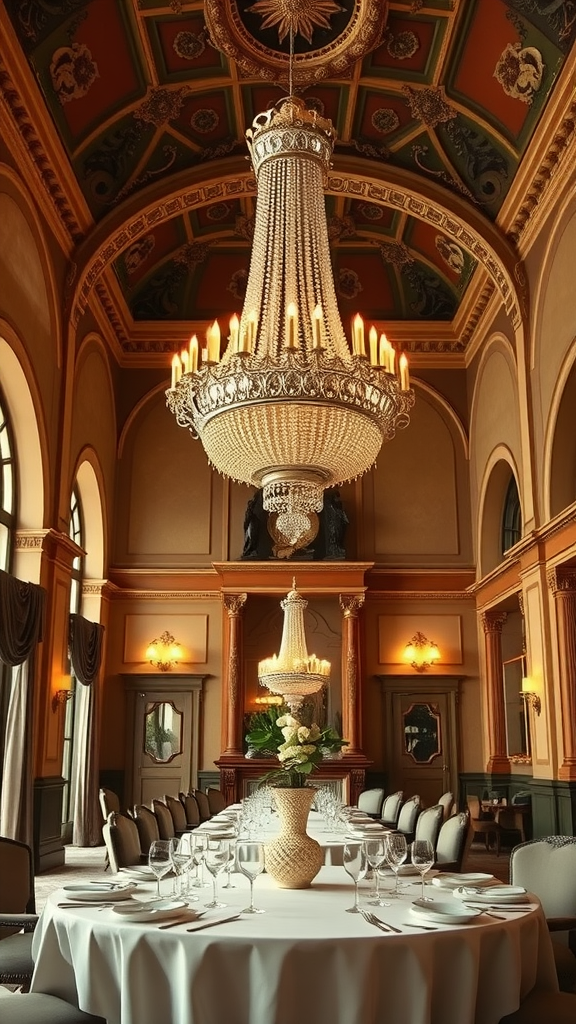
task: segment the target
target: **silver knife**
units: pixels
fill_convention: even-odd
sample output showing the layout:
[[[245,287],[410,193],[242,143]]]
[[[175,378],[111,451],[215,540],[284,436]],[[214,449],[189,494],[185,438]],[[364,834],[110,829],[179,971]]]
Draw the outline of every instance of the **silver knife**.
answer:
[[[240,918],[241,914],[238,913],[231,916],[223,918],[216,920],[212,920],[204,922],[197,927],[187,929],[188,932],[195,932],[202,929],[236,920]]]

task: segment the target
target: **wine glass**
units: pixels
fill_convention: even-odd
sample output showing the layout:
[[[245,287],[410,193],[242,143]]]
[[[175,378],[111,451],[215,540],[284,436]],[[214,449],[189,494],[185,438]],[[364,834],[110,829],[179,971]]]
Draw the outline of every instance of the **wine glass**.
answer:
[[[250,880],[250,906],[243,912],[248,913],[264,913],[265,911],[254,906],[253,895],[253,888],[254,880],[264,869],[264,845],[260,842],[239,842],[236,849],[236,858],[239,870]]]
[[[171,871],[172,865],[169,840],[153,840],[150,846],[148,860],[149,866],[156,877],[157,881],[157,897],[160,897],[160,880]]]
[[[374,899],[370,901],[371,905],[380,906],[387,906],[391,905],[381,899],[380,890],[380,879],[379,870],[382,866],[386,858],[386,847],[384,837],[379,839],[367,840],[363,844],[368,864],[373,868],[375,877],[375,886]]]
[[[424,888],[424,876],[434,863],[434,850],[430,840],[414,840],[411,847],[411,858],[412,862],[418,869],[421,875],[422,891],[421,900],[427,902],[433,902],[432,898],[425,895]]]
[[[226,867],[226,874],[227,878],[226,883],[221,887],[225,889],[232,888],[237,888],[231,878],[232,867],[235,863],[236,859],[236,837],[229,840],[229,855]]]
[[[207,836],[204,834],[193,833],[191,838],[192,844],[192,860],[196,870],[196,876],[192,885],[196,888],[201,888],[205,887],[209,884],[204,881],[203,872],[205,852],[207,843]]]
[[[343,864],[346,871],[354,881],[355,885],[355,901],[353,907],[347,908],[346,912],[357,913],[360,911],[359,904],[359,898],[358,883],[360,879],[365,877],[367,869],[367,862],[365,850],[362,844],[345,844],[343,854]]]
[[[184,894],[188,895],[187,891],[187,887],[184,880],[189,869],[192,858],[192,853],[187,836],[185,840],[181,837],[174,837],[169,840],[170,848],[170,855],[172,866],[174,873],[174,890],[173,895],[181,898]],[[197,900],[198,896],[188,896],[192,900]]]
[[[386,837],[386,860],[394,872],[396,877],[394,890],[389,896],[399,898],[399,877],[398,872],[401,865],[406,859],[408,850],[405,836],[401,834],[391,833]]]
[[[229,848],[227,840],[208,839],[204,854],[204,862],[208,870],[212,876],[213,886],[213,899],[205,905],[208,908],[222,908],[228,905],[217,900],[217,876],[224,868],[229,860]]]

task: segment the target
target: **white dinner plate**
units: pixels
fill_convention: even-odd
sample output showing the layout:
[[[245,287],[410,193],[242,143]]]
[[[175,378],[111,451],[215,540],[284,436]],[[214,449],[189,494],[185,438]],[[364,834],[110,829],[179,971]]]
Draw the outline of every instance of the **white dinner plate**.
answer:
[[[127,876],[127,877],[141,881],[154,881],[156,877],[151,868],[144,864],[140,866],[126,867],[120,867],[118,873]]]
[[[190,912],[192,920],[194,913],[185,901],[172,899],[154,900],[148,904],[135,901],[121,905],[113,906],[112,911],[128,921],[145,922],[160,920],[180,915],[184,909]]]
[[[471,901],[475,903],[498,904],[526,903],[530,901],[526,889],[518,886],[502,885],[479,888],[468,886],[456,888],[452,893],[460,899]]]
[[[88,887],[85,883],[81,884],[70,884],[62,887],[66,898],[73,901],[90,902],[108,902],[120,900],[124,900],[137,890],[137,885],[128,881],[127,883],[104,883],[100,884],[96,883]]]
[[[440,888],[450,890],[454,890],[458,888],[470,886],[475,888],[479,887],[492,886],[496,880],[493,875],[485,873],[467,873],[453,874],[441,872],[432,879],[432,883]]]
[[[453,924],[463,924],[472,921],[483,913],[482,910],[464,906],[453,901],[444,903],[440,902],[428,903],[424,903],[421,901],[414,901],[410,907],[410,911],[413,915],[436,923]]]

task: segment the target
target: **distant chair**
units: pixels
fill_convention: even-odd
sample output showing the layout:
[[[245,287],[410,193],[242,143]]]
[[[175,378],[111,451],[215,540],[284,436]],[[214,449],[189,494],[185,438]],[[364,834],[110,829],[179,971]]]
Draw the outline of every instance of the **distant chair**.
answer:
[[[164,840],[168,840],[174,837],[176,833],[172,816],[166,804],[162,801],[157,799],[152,799],[152,808],[157,820],[160,838]]]
[[[419,815],[416,822],[414,838],[417,840],[428,840],[431,844],[434,851],[436,849],[438,838],[443,819],[443,809],[442,805],[438,804],[423,810]]]
[[[385,793],[383,788],[371,788],[360,793],[358,797],[357,804],[358,809],[375,818],[379,818],[381,816]]]
[[[413,842],[417,820],[421,812],[421,805],[419,795],[414,795],[405,801],[402,805],[399,814],[396,828],[398,832],[404,834],[408,843]]]
[[[447,871],[461,872],[467,850],[467,840],[471,840],[472,834],[470,824],[470,817],[468,812],[461,812],[450,817],[441,824],[435,848],[435,862],[434,867],[442,871]]]
[[[521,844],[513,848],[510,858],[510,881],[515,885],[523,886],[538,897],[541,903],[549,929],[553,936],[553,949],[560,988],[565,992],[576,992],[576,957],[572,950],[576,950],[576,836],[549,836]]]
[[[447,791],[438,799],[437,804],[441,805],[444,809],[443,820],[446,821],[450,816],[454,802],[454,797],[452,792]]]
[[[403,791],[399,791],[386,797],[383,803],[381,816],[383,823],[391,827],[396,829],[403,798]]]
[[[134,806],[133,816],[139,835],[141,854],[147,858],[151,843],[160,838],[158,824],[156,816],[150,808],[142,804],[139,804]]]
[[[32,851],[28,845],[6,837],[0,837],[0,985],[14,985],[27,992],[31,982],[34,966],[31,949],[33,931],[38,919],[35,910],[35,900]]]
[[[99,801],[104,822],[106,822],[110,813],[113,812],[120,812],[120,800],[116,793],[106,788],[99,788]]]
[[[172,817],[175,833],[179,835],[190,830],[187,823],[185,810],[179,798],[165,795],[165,802]]]
[[[209,803],[207,795],[197,788],[194,793],[198,806],[200,814],[201,823],[210,819],[211,815]]]
[[[200,814],[197,802],[195,796],[191,793],[180,793],[179,798],[184,808],[185,812],[187,826],[189,829],[196,828],[200,823]]]
[[[223,793],[217,788],[213,787],[209,787],[207,790],[207,796],[210,814],[215,815],[222,811],[226,808],[226,800]]]
[[[145,859],[141,853],[140,841],[138,829],[134,820],[119,812],[111,812],[102,829],[111,868],[114,873],[118,872],[119,868],[140,865]]]
[[[0,1019],[4,1022],[12,1024],[106,1024],[104,1019],[84,1012],[64,1000],[52,995],[41,993],[28,993],[24,995],[3,990],[0,994]]]
[[[500,853],[501,831],[501,827],[492,815],[487,812],[482,812],[479,798],[476,796],[467,796],[467,804],[470,815],[474,837],[479,834],[484,836],[486,849],[490,850],[490,837],[494,839],[497,857]]]

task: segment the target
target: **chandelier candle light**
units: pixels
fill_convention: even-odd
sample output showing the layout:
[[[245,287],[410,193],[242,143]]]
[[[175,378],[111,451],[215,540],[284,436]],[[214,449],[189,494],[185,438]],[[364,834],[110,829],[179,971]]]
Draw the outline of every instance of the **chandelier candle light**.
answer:
[[[211,464],[221,473],[237,481],[262,488],[264,509],[278,515],[276,526],[280,535],[295,548],[310,541],[313,513],[323,510],[323,490],[360,476],[373,466],[383,441],[393,437],[397,428],[407,426],[414,399],[405,355],[400,356],[396,374],[396,352],[384,334],[371,327],[367,353],[363,319],[358,315],[353,322],[351,352],[341,323],[332,275],[323,189],[336,140],[332,123],[306,107],[301,98],[286,96],[267,112],[257,115],[246,136],[258,187],[251,263],[242,315],[231,319],[227,348],[220,359],[220,330],[216,321],[208,331],[207,346],[201,356],[195,335],[186,350],[173,358],[171,387],[167,391],[167,404],[179,423],[201,441]]]
[[[309,603],[297,592],[295,578],[293,578],[292,589],[281,603],[284,614],[283,629],[280,649],[279,653],[260,661],[258,667],[258,681],[272,693],[281,695],[294,716],[297,712],[305,697],[318,692],[329,679],[331,667],[330,662],[317,658],[315,654],[308,655],[306,641],[304,623],[304,611]]]

